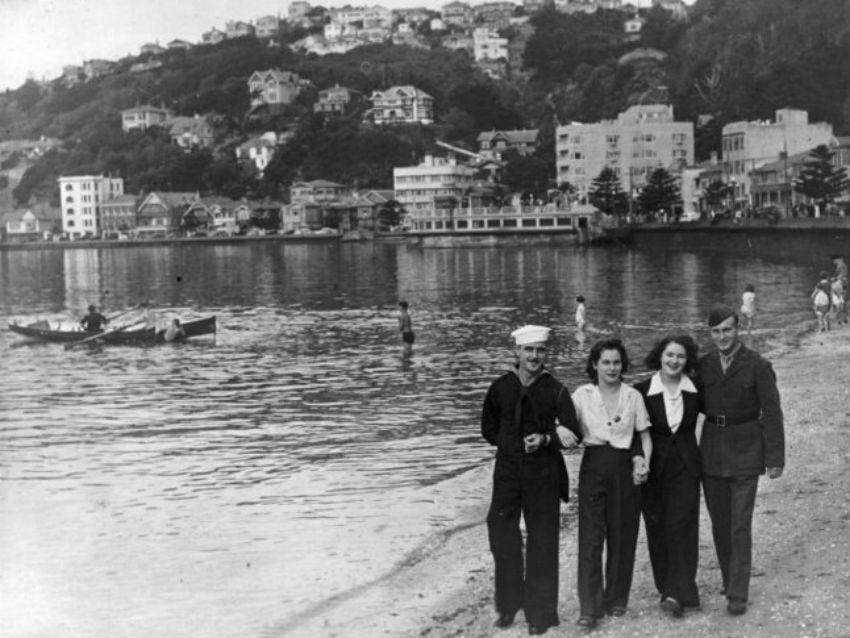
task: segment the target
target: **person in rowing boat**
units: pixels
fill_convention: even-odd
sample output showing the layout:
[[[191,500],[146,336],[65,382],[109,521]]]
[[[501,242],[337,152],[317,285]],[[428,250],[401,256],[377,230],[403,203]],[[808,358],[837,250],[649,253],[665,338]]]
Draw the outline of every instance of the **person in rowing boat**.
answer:
[[[166,342],[169,342],[177,340],[185,336],[185,332],[178,319],[174,318],[169,326],[164,331],[163,337]]]
[[[88,305],[88,314],[79,322],[86,332],[103,332],[103,326],[109,323],[109,319],[100,313],[98,311],[96,305]]]

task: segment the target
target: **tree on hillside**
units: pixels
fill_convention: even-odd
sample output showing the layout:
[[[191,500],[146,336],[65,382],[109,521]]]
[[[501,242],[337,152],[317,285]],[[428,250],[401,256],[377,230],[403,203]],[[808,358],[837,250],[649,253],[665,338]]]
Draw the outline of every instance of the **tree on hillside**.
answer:
[[[537,154],[529,155],[522,155],[513,148],[502,154],[502,159],[505,163],[500,174],[500,182],[506,186],[511,192],[520,193],[541,201],[546,200],[551,181],[550,176],[554,174],[554,153],[550,162],[548,157],[542,157]]]
[[[386,231],[393,227],[397,227],[405,214],[405,210],[402,204],[395,200],[391,199],[380,206],[377,212],[376,217],[377,227],[379,231]]]
[[[837,168],[833,163],[834,152],[825,145],[819,145],[811,151],[798,178],[794,180],[793,188],[797,192],[823,205],[833,200],[844,192],[850,190],[850,181],[845,170]]]
[[[628,198],[621,185],[620,178],[612,168],[605,166],[593,181],[589,196],[589,202],[605,213],[615,215],[625,215],[628,211]]]
[[[668,214],[681,207],[680,190],[674,177],[664,167],[659,167],[650,174],[647,182],[636,199],[638,210],[643,213],[650,214],[664,211]]]

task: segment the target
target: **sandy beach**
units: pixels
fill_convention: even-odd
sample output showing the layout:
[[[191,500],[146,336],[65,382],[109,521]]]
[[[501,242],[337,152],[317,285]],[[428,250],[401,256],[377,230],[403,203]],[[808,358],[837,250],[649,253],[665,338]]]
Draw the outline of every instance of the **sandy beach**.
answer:
[[[743,617],[727,615],[704,502],[701,510],[699,583],[702,609],[689,612],[680,620],[662,614],[650,571],[642,526],[629,609],[625,617],[604,619],[592,635],[604,637],[619,636],[793,638],[850,636],[850,504],[844,483],[850,475],[850,446],[844,437],[850,429],[850,327],[807,336],[799,348],[773,358],[785,415],[787,465],[782,479],[761,479],[754,520],[754,560],[749,609]],[[513,627],[499,631],[493,627],[493,566],[483,522],[455,533],[422,550],[389,576],[311,612],[289,626],[268,628],[267,636],[358,638],[391,637],[516,637],[529,635],[521,613]],[[582,635],[574,623],[579,613],[576,591],[576,533],[573,503],[562,508],[559,626],[548,630],[547,636]],[[485,513],[491,484],[487,467],[470,476],[480,482],[480,508]],[[578,455],[567,457],[572,480],[576,482]]]

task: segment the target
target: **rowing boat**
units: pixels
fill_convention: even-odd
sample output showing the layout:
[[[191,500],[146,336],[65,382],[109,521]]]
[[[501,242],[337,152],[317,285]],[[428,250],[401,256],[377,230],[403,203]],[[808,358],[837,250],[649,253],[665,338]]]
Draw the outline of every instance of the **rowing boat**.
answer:
[[[43,341],[59,343],[72,343],[92,338],[96,333],[83,331],[57,330],[50,329],[44,321],[25,326],[14,323],[7,325],[12,332],[28,338]],[[164,332],[150,328],[146,329],[120,330],[106,331],[98,338],[91,342],[123,345],[149,345],[165,343]],[[178,339],[183,340],[192,337],[216,333],[216,317],[213,316],[181,323],[184,335]]]

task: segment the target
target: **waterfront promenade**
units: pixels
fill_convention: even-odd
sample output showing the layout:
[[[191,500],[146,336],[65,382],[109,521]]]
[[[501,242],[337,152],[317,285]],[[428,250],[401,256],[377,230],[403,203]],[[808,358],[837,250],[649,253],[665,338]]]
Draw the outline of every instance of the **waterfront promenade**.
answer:
[[[806,337],[801,347],[774,359],[786,417],[787,465],[782,479],[761,481],[754,521],[754,568],[750,606],[746,615],[733,617],[726,614],[705,506],[701,518],[699,583],[703,608],[676,621],[661,613],[649,568],[644,534],[642,528],[629,612],[622,618],[604,620],[593,634],[600,637],[655,636],[666,638],[756,638],[845,637],[850,626],[850,609],[845,602],[850,585],[850,506],[844,488],[850,470],[850,452],[847,435],[850,424],[850,328]],[[399,569],[393,576],[351,594],[285,632],[285,636],[461,637],[468,638],[517,638],[528,634],[520,613],[513,628],[501,631],[493,629],[492,589],[493,569],[483,523],[461,531]],[[580,635],[574,623],[578,613],[576,594],[576,529],[571,507],[562,511],[560,625],[546,633],[552,636]],[[477,506],[486,509],[490,476],[483,471],[469,478],[481,482]],[[577,457],[571,456],[569,462],[572,478],[577,480]]]

